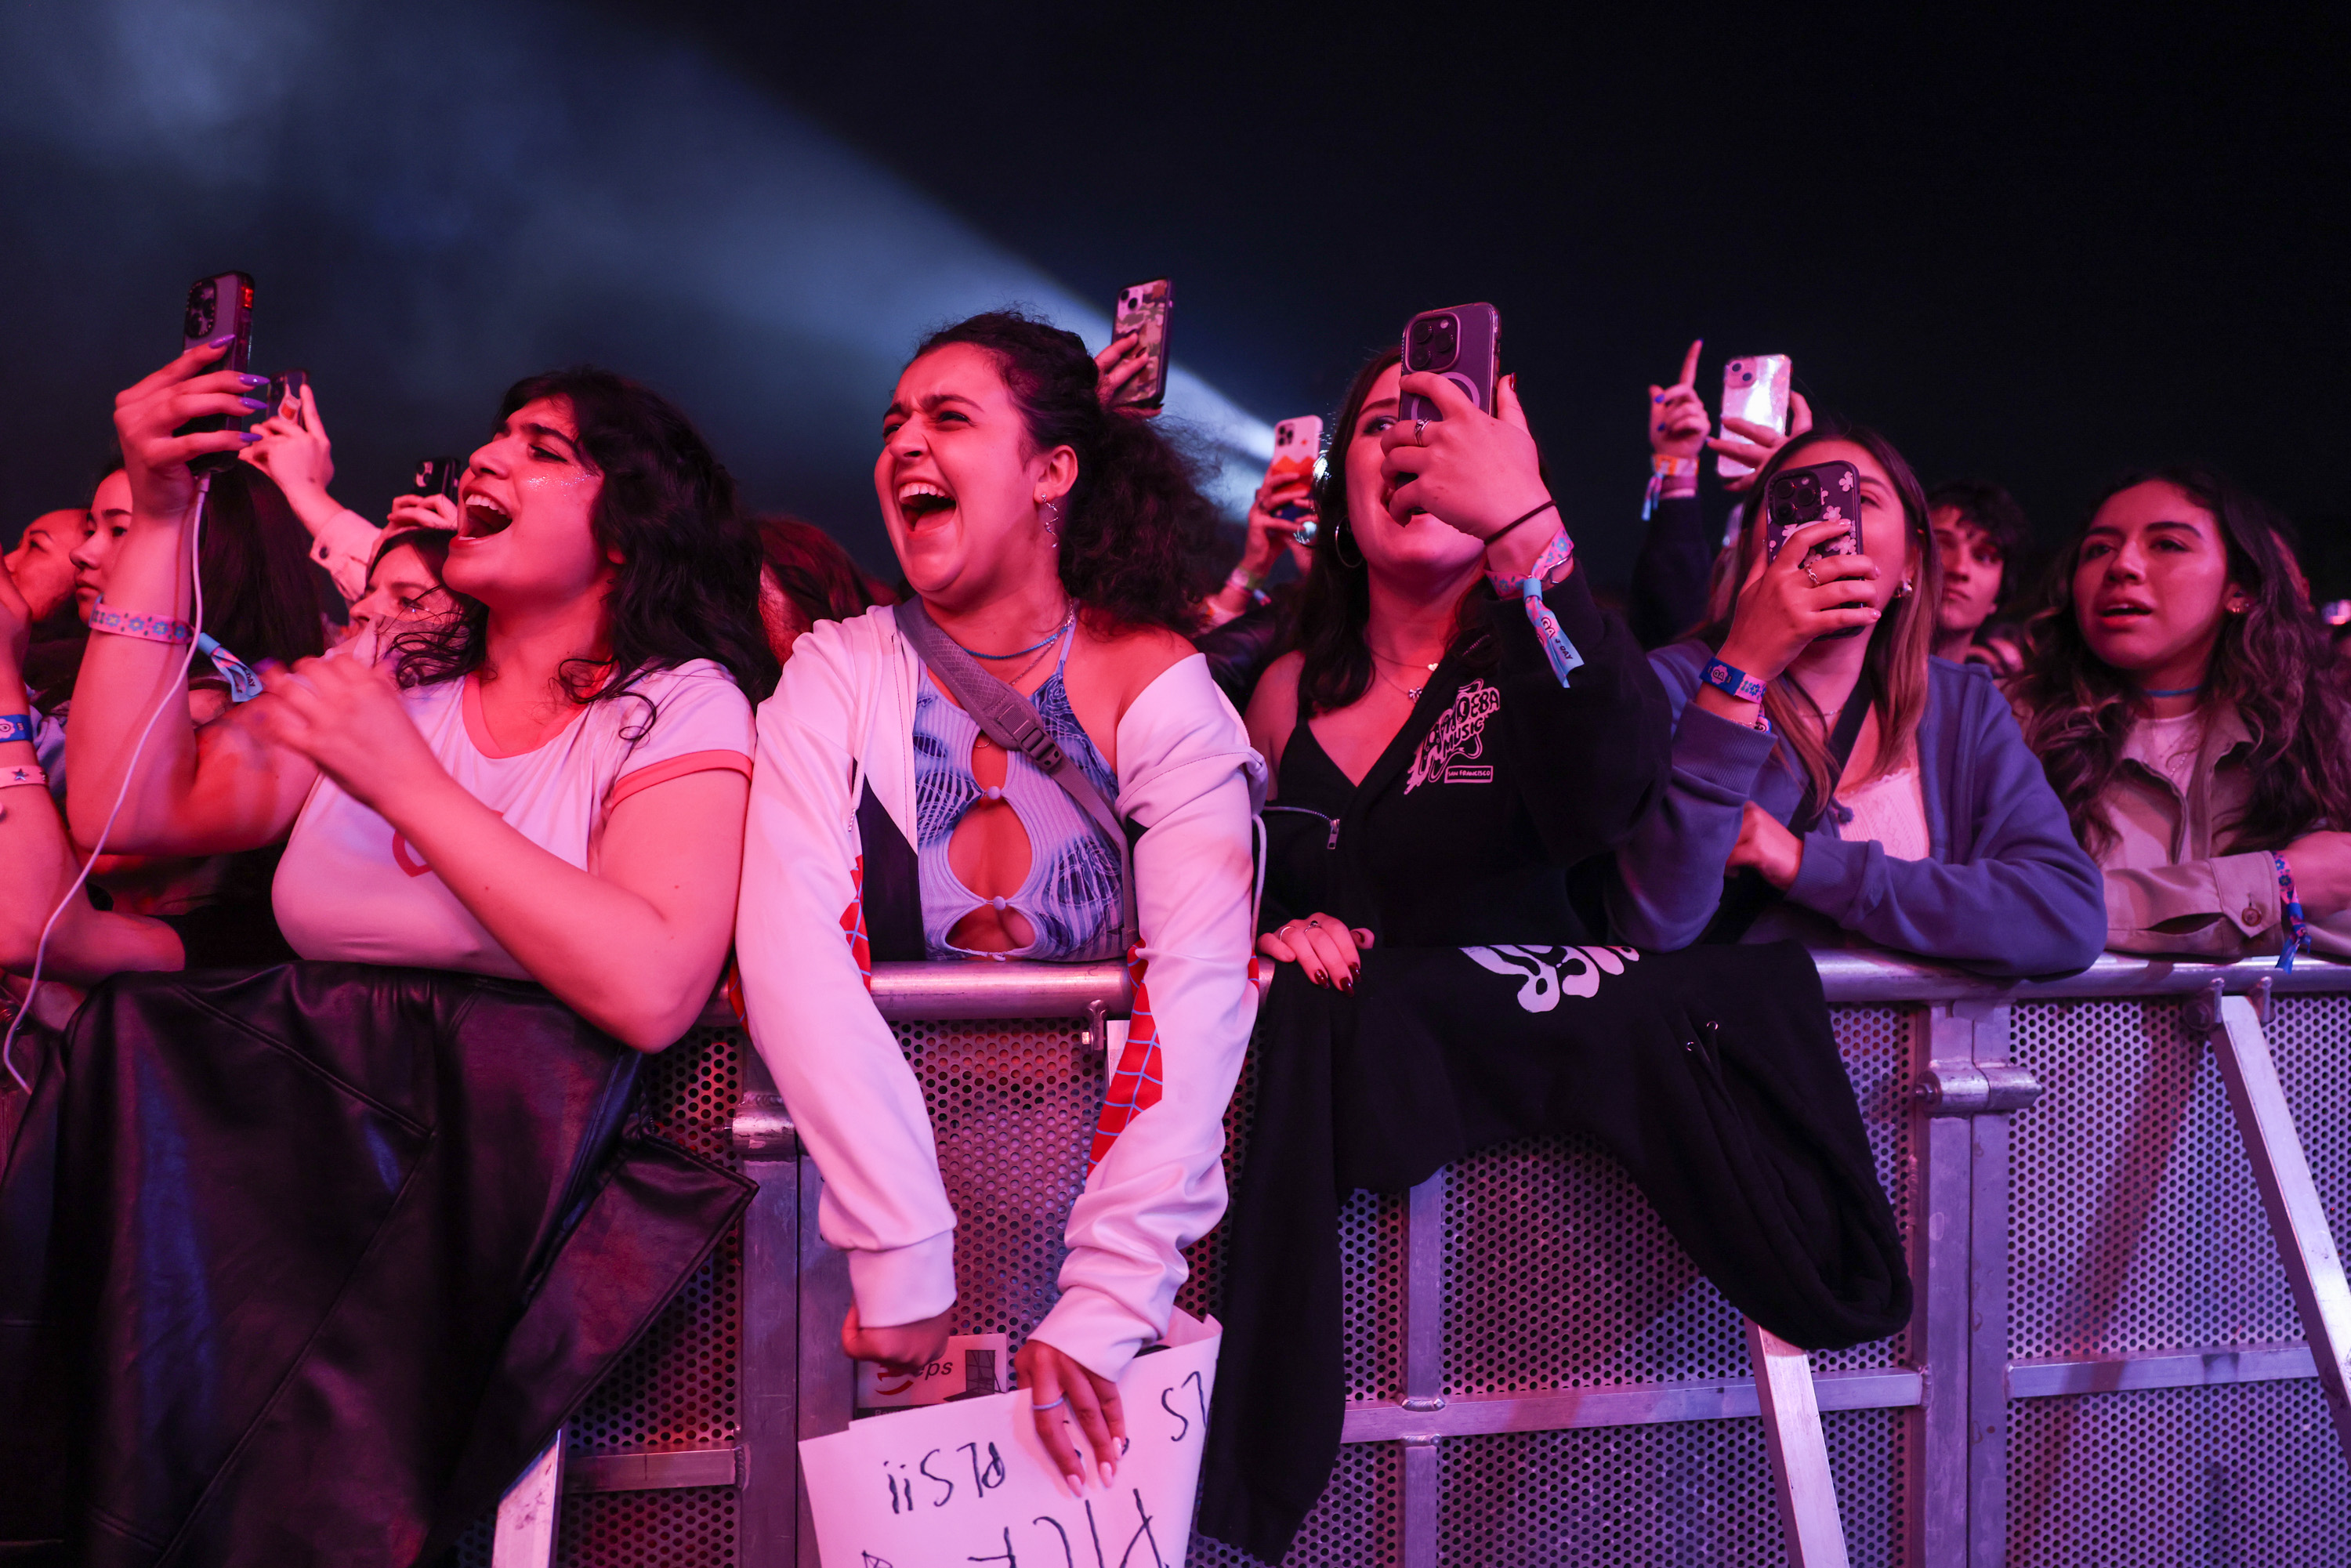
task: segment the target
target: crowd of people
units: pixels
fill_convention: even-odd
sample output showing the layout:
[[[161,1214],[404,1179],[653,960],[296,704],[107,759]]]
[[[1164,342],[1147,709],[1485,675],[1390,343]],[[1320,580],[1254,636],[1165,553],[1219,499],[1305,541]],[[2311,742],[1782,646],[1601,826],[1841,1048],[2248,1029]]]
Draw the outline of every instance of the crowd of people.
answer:
[[[1180,440],[1110,397],[1138,350],[995,311],[922,341],[882,412],[874,489],[900,578],[887,588],[812,525],[750,512],[688,416],[648,387],[599,369],[551,371],[508,388],[454,492],[402,497],[380,526],[335,500],[331,441],[313,390],[266,405],[264,384],[193,347],[117,399],[118,456],[87,498],[29,524],[0,572],[0,967],[6,984],[13,1140],[0,1196],[0,1274],[78,1226],[124,1227],[160,1140],[225,1122],[266,1141],[272,1113],[190,1069],[121,1089],[150,1058],[200,1061],[238,1009],[222,1003],[158,1044],[139,1010],[216,974],[287,973],[287,1038],[328,1037],[379,973],[522,982],[623,1058],[669,1046],[727,986],[824,1179],[820,1228],[849,1260],[848,1354],[903,1369],[935,1358],[956,1311],[955,1227],[921,1091],[867,989],[875,961],[1127,962],[1138,997],[1069,1225],[1060,1297],[1017,1356],[1040,1437],[1074,1489],[1123,1431],[1116,1377],[1165,1332],[1188,1247],[1227,1215],[1223,1121],[1254,1033],[1262,1055],[1258,1146],[1236,1201],[1230,1310],[1202,1528],[1276,1560],[1318,1491],[1338,1434],[1266,1418],[1301,1364],[1290,1320],[1315,1309],[1312,1249],[1334,1191],[1400,1182],[1495,1137],[1700,1106],[1739,1159],[1623,1149],[1659,1210],[1735,1301],[1803,1343],[1851,1343],[1899,1324],[1908,1290],[1803,946],[1869,946],[2002,977],[2071,972],[2105,949],[2216,960],[2351,955],[2351,727],[2343,674],[2282,519],[2224,476],[2186,463],[2119,477],[2042,569],[2021,508],[1994,483],[1925,485],[1885,434],[1793,399],[1786,432],[1708,412],[1693,343],[1676,381],[1647,389],[1653,497],[1629,597],[1598,595],[1574,539],[1634,519],[1562,517],[1510,377],[1488,408],[1383,349],[1353,379],[1312,482],[1270,477],[1252,500],[1239,563],[1216,559],[1218,517]],[[166,1320],[219,1249],[310,1246],[296,1230],[28,1267],[11,1354],[182,1343]],[[58,1485],[0,1490],[1,1541],[76,1540],[130,1527],[96,1450],[231,1443],[262,1416],[161,1416],[132,1400],[112,1427],[70,1423]],[[1776,534],[1758,503],[1781,474],[1849,465],[1853,512]],[[608,1119],[552,1163],[548,1212],[622,1134]],[[415,1004],[381,1031],[387,1051],[463,1032],[453,1010]],[[1803,1279],[1762,1280],[1743,1229],[1811,1261]],[[172,1104],[169,1126],[89,1111],[98,1095]],[[1790,1103],[1740,1088],[1740,1071],[1833,1087]],[[365,1398],[298,1429],[329,1446],[370,1416]],[[1611,1062],[1647,1030],[1688,1053]],[[221,1510],[210,1469],[169,1514]],[[439,1542],[435,1493],[397,1527]],[[131,1340],[68,1326],[138,1312]],[[248,1546],[297,1524],[220,1523]],[[1745,471],[1703,487],[1709,452]]]

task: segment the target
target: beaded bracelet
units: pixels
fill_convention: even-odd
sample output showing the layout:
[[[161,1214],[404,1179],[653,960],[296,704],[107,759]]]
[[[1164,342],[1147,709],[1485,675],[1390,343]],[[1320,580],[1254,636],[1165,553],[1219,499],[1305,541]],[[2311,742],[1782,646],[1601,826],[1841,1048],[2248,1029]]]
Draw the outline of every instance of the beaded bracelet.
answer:
[[[1570,674],[1585,662],[1562,630],[1554,613],[1543,603],[1543,582],[1549,574],[1573,559],[1573,543],[1562,529],[1521,576],[1516,578],[1490,571],[1487,577],[1498,594],[1517,591],[1556,678],[1563,688],[1570,685]],[[1522,522],[1547,508],[1540,507],[1517,521]]]
[[[0,714],[0,743],[14,741],[32,741],[35,733],[29,714]]]
[[[102,599],[93,605],[89,623],[89,630],[172,645],[187,644],[193,639],[193,629],[189,622],[167,616],[122,612],[108,607]]]
[[[2278,880],[2284,918],[2281,954],[2276,967],[2291,973],[2297,951],[2308,949],[2310,940],[2304,908],[2299,901],[2289,865],[2282,852],[2272,852]]]

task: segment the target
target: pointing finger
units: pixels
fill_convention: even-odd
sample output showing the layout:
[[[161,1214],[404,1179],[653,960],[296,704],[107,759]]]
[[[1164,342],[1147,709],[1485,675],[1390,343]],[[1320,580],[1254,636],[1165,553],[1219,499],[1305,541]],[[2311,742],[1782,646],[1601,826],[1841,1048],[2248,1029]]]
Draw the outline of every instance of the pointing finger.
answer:
[[[1679,383],[1685,385],[1694,385],[1704,340],[1700,339],[1692,341],[1686,354],[1679,378]]]

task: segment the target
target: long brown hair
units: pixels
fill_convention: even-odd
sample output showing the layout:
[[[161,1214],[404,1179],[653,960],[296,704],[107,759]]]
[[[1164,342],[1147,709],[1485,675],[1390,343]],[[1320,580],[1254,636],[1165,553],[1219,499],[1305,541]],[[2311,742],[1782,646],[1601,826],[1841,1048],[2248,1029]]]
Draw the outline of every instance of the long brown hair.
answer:
[[[2218,473],[2192,465],[2126,475],[2100,496],[2072,540],[2049,565],[2030,625],[2032,653],[2011,691],[2028,738],[2083,845],[2096,852],[2116,840],[2100,799],[2121,766],[2123,747],[2138,718],[2137,683],[2093,654],[2082,633],[2072,586],[2086,530],[2106,501],[2138,485],[2155,481],[2171,486],[2215,518],[2227,555],[2228,579],[2250,601],[2243,614],[2222,612],[2219,637],[2206,673],[2200,707],[2234,705],[2254,738],[2245,771],[2252,788],[2244,810],[2231,825],[2231,849],[2275,849],[2316,828],[2351,828],[2351,711],[2328,674],[2333,656],[2325,629],[2299,591],[2272,516],[2264,506]]]
[[[1830,441],[1848,442],[1871,454],[1891,480],[1900,505],[1914,556],[1913,587],[1871,631],[1863,679],[1868,683],[1878,720],[1879,746],[1869,768],[1856,785],[1892,772],[1910,752],[1928,701],[1929,660],[1941,592],[1940,561],[1932,538],[1924,490],[1911,467],[1884,436],[1867,427],[1830,418],[1782,444],[1758,473],[1750,490],[1750,511],[1729,576],[1729,595],[1724,612],[1698,632],[1710,648],[1719,649],[1728,635],[1741,587],[1764,545],[1763,496],[1770,480],[1814,445]],[[1791,674],[1785,672],[1769,683],[1761,707],[1793,757],[1816,801],[1827,802],[1838,784],[1826,741],[1832,719]]]
[[[1374,666],[1365,636],[1369,609],[1369,572],[1359,545],[1353,542],[1346,475],[1346,459],[1372,389],[1383,374],[1401,361],[1401,346],[1395,344],[1373,354],[1357,372],[1333,422],[1314,494],[1318,531],[1310,569],[1301,590],[1295,641],[1302,659],[1298,688],[1301,717],[1344,709],[1360,699],[1374,679]],[[1464,652],[1477,664],[1492,656],[1480,610],[1493,596],[1481,578],[1458,601],[1449,651]]]

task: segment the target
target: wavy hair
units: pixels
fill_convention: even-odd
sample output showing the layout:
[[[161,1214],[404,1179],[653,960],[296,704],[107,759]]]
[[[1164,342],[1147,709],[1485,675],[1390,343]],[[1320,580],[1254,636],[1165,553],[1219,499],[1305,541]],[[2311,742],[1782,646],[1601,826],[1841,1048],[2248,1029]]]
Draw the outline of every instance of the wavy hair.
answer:
[[[1941,565],[1929,526],[1926,494],[1915,473],[1891,443],[1875,430],[1830,416],[1782,444],[1757,474],[1747,494],[1754,499],[1729,576],[1729,598],[1723,612],[1697,632],[1709,648],[1719,650],[1728,636],[1741,588],[1765,542],[1763,498],[1770,481],[1812,446],[1836,440],[1858,445],[1872,455],[1893,482],[1915,559],[1913,590],[1871,629],[1863,678],[1868,682],[1879,725],[1879,743],[1871,766],[1856,785],[1873,780],[1897,768],[1912,749],[1928,695],[1928,665],[1941,591]],[[1818,801],[1830,800],[1838,784],[1826,740],[1834,717],[1823,710],[1791,673],[1784,672],[1768,684],[1761,706]]]
[[[602,478],[589,520],[594,541],[620,561],[604,603],[609,658],[568,660],[559,676],[571,699],[581,706],[621,695],[644,670],[674,668],[696,658],[715,661],[756,704],[773,689],[779,669],[762,631],[758,608],[759,544],[741,510],[732,477],[686,416],[665,398],[635,382],[601,368],[579,366],[525,378],[507,391],[493,428],[533,400],[560,400],[569,407],[582,450]],[[481,602],[451,590],[455,613],[406,629],[394,642],[401,685],[419,686],[459,678],[484,667],[488,612]]]
[[[1318,530],[1311,566],[1301,590],[1294,644],[1302,656],[1298,688],[1301,717],[1344,709],[1362,698],[1374,682],[1375,666],[1364,634],[1369,616],[1369,571],[1359,547],[1352,565],[1341,554],[1340,539],[1352,531],[1346,463],[1364,406],[1380,377],[1401,361],[1401,346],[1388,346],[1373,354],[1358,371],[1335,416],[1314,495]],[[1492,663],[1496,655],[1481,609],[1494,598],[1482,577],[1457,601],[1455,624],[1447,652],[1464,653],[1474,667]]]
[[[2204,681],[2203,707],[2234,705],[2254,738],[2246,768],[2252,791],[2242,813],[2230,826],[2231,850],[2273,850],[2315,828],[2351,828],[2351,715],[2329,672],[2335,659],[2325,630],[2300,592],[2268,508],[2223,476],[2199,465],[2179,465],[2127,475],[2108,486],[2043,578],[2039,606],[2030,621],[2031,653],[2011,688],[2028,742],[2038,756],[2079,840],[2095,853],[2112,846],[2116,835],[2100,800],[2121,766],[2123,747],[2138,718],[2137,683],[2094,654],[2083,635],[2072,587],[2085,534],[2105,504],[2125,490],[2150,482],[2169,485],[2215,518],[2225,549],[2229,580],[2250,601],[2242,615],[2221,611],[2219,635]]]
[[[991,357],[1022,415],[1032,453],[1066,445],[1077,455],[1078,474],[1059,521],[1059,573],[1064,588],[1097,628],[1161,626],[1188,637],[1196,628],[1196,606],[1215,576],[1217,512],[1198,490],[1203,465],[1145,419],[1104,410],[1099,395],[1099,369],[1077,336],[1018,310],[979,314],[935,331],[919,343],[914,360],[955,343],[977,347]]]

